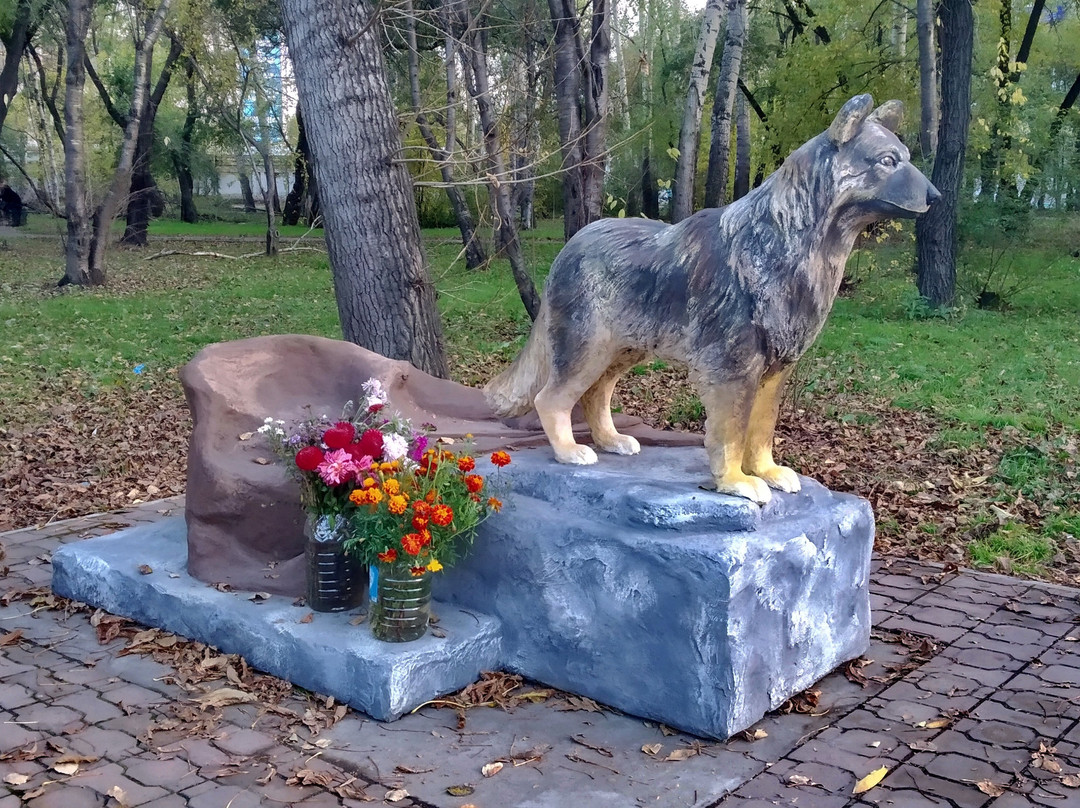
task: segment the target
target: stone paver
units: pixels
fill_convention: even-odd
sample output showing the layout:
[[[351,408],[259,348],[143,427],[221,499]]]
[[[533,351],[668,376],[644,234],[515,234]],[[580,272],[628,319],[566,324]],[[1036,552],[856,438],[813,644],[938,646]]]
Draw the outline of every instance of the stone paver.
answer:
[[[270,712],[256,702],[208,713],[198,709],[199,685],[187,685],[170,665],[139,654],[119,655],[126,638],[101,645],[86,612],[68,614],[47,604],[51,552],[59,545],[182,512],[182,497],[130,509],[1,535],[8,571],[1,579],[0,636],[21,632],[0,647],[0,808],[117,805],[115,788],[123,791],[123,804],[145,808],[285,806],[312,808],[385,804],[399,808],[587,805],[601,808],[641,804],[718,808],[790,805],[826,808],[854,805],[984,808],[1080,805],[1080,788],[1070,786],[1080,767],[1080,591],[968,571],[947,575],[932,565],[897,559],[877,560],[872,578],[875,636],[860,685],[835,672],[816,686],[818,704],[807,712],[775,713],[758,723],[758,737],[706,743],[627,716],[558,710],[555,700],[504,711],[470,710],[462,726],[455,711],[427,708],[387,726],[352,712],[330,728],[317,722],[326,712],[324,700],[294,692]],[[889,771],[877,786],[859,797],[851,793],[857,781],[881,766]],[[495,778],[481,777],[480,767],[500,759],[506,766]],[[686,760],[666,762],[662,758],[677,748],[697,751]],[[79,762],[74,775],[55,769],[65,757]],[[383,797],[401,787],[411,796],[386,804]],[[447,785],[468,785],[473,795],[451,796]],[[640,749],[651,742],[663,745],[655,760]],[[39,587],[31,598],[12,596]]]

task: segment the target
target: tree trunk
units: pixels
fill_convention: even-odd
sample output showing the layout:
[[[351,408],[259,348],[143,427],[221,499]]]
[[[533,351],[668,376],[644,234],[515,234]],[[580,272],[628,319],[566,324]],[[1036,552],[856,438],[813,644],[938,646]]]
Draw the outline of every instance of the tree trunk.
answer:
[[[292,187],[286,197],[283,212],[283,224],[291,226],[297,225],[300,221],[305,209],[305,201],[310,193],[310,163],[309,150],[302,114],[298,110],[296,119],[298,130],[298,136],[294,166],[294,178]]]
[[[643,147],[642,156],[641,184],[642,188],[642,211],[645,217],[656,220],[660,219],[658,192],[656,179],[652,172],[650,147],[647,141]]]
[[[920,144],[923,160],[929,162],[935,156],[937,143],[938,114],[936,52],[934,40],[934,0],[917,0],[917,32],[919,52],[921,124],[920,131]]]
[[[716,43],[724,14],[729,7],[725,0],[707,0],[691,69],[678,145],[679,153],[674,180],[671,208],[671,221],[675,223],[687,218],[693,211],[694,188],[700,139],[701,116]]]
[[[742,198],[750,191],[751,153],[749,108],[744,95],[740,93],[736,99],[736,158],[733,190],[732,201]]]
[[[587,224],[600,218],[602,212],[603,192],[602,187],[607,105],[607,60],[610,44],[607,0],[594,0],[589,52],[585,52],[576,5],[572,0],[547,0],[554,32],[554,76],[562,154],[564,235],[567,240]]]
[[[5,36],[0,36],[5,49],[5,57],[0,73],[0,130],[2,130],[8,109],[18,91],[19,83],[19,65],[34,28],[34,17],[31,0],[17,0],[10,32]]]
[[[92,0],[69,0],[65,24],[66,54],[64,121],[65,179],[65,205],[67,234],[65,275],[61,282],[82,285],[100,285],[106,279],[98,266],[96,273],[91,274],[90,259],[93,232],[86,174],[86,153],[83,105],[83,92],[85,83],[84,44],[88,29],[93,5]]]
[[[941,77],[941,111],[937,151],[931,180],[942,195],[928,212],[916,220],[917,283],[920,294],[932,307],[950,306],[955,296],[956,259],[957,245],[956,228],[970,116],[971,79],[974,23],[970,0],[943,0],[940,7],[942,64]]]
[[[481,126],[489,174],[497,179],[507,177],[499,136],[498,121],[492,108],[487,67],[487,43],[479,23],[470,16],[465,0],[457,0],[454,5],[462,36],[462,47],[458,49],[468,90],[475,102]],[[509,188],[505,182],[496,181],[489,184],[493,198],[503,238],[503,250],[509,260],[519,295],[530,318],[534,321],[539,313],[540,297],[526,267],[511,206]]]
[[[413,110],[419,130],[432,157],[439,167],[448,200],[461,234],[467,269],[477,269],[485,265],[487,260],[483,244],[476,234],[476,227],[465,197],[456,185],[450,156],[439,143],[423,110],[420,83],[419,57],[416,40],[416,22],[411,0],[407,1],[405,10],[410,88]],[[453,60],[454,50],[450,50],[446,58]]]
[[[294,63],[299,100],[307,127],[315,174],[321,191],[325,233],[344,338],[390,358],[406,360],[427,373],[444,378],[448,376],[434,288],[423,254],[408,168],[395,159],[402,149],[395,108],[389,91],[381,44],[383,32],[371,0],[346,0],[315,15],[305,0],[280,0],[287,39]]]
[[[198,109],[195,88],[195,61],[189,57],[185,70],[187,101],[184,125],[182,129],[179,148],[173,152],[173,161],[179,185],[181,205],[181,220],[186,223],[198,223],[199,217],[194,202],[193,190],[194,186],[191,165],[194,127],[198,119]]]
[[[247,157],[242,151],[237,151],[235,157],[238,181],[240,186],[244,207],[245,213],[253,213],[257,211],[257,207],[255,201],[249,173],[245,164]]]
[[[731,125],[748,23],[748,10],[746,0],[733,0],[730,6],[720,71],[715,88],[711,125],[711,143],[704,201],[704,207],[718,207],[726,204],[728,181],[730,171]]]
[[[146,246],[148,226],[154,210],[156,198],[161,196],[151,172],[151,162],[156,114],[172,76],[173,68],[182,51],[182,41],[173,36],[169,52],[153,90],[149,95],[142,111],[140,124],[137,136],[128,201],[126,226],[121,242],[133,246]]]

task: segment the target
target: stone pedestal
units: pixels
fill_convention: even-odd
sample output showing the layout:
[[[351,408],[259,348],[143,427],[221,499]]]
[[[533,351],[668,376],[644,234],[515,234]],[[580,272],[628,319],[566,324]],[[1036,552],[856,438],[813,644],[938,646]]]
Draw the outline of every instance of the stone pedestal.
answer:
[[[372,641],[367,625],[351,626],[348,615],[316,615],[312,623],[298,623],[306,613],[278,595],[261,604],[241,594],[220,592],[186,576],[183,526],[141,528],[66,546],[53,555],[54,587],[58,593],[243,654],[257,667],[343,700],[379,719],[391,719],[434,696],[460,687],[484,669],[502,668],[704,737],[724,738],[755,723],[763,714],[868,648],[870,625],[868,577],[873,537],[873,515],[865,500],[831,492],[805,477],[800,495],[779,494],[763,509],[747,501],[700,489],[709,479],[704,449],[650,447],[633,458],[604,455],[594,467],[559,466],[546,448],[515,452],[513,464],[499,472],[514,488],[504,511],[483,525],[469,557],[436,579],[436,612],[445,635],[392,647]],[[139,575],[141,563],[155,568],[152,575]]]

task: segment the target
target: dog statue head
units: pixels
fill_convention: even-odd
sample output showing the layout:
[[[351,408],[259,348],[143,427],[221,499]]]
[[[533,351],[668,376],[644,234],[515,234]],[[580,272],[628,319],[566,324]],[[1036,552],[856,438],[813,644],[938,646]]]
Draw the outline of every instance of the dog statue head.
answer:
[[[852,98],[844,105],[824,135],[837,149],[834,165],[838,170],[836,174],[836,201],[866,223],[888,218],[913,218],[927,211],[929,206],[942,195],[910,160],[910,152],[896,136],[903,114],[903,102],[891,99],[874,110],[872,95],[862,94]]]

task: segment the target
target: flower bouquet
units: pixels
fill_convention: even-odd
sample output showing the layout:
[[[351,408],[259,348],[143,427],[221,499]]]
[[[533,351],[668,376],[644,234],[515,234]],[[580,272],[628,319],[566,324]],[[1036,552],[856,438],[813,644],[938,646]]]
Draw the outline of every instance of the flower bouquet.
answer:
[[[355,510],[349,495],[378,459],[401,459],[409,453],[418,458],[427,446],[428,437],[413,430],[408,421],[386,411],[387,396],[379,380],[371,379],[363,385],[364,397],[360,404],[347,403],[340,418],[335,421],[324,415],[303,420],[286,432],[284,421],[267,418],[258,431],[265,436],[276,455],[283,460],[300,487],[301,502],[307,515],[305,552],[307,563],[308,606],[317,611],[341,611],[360,605],[363,595],[363,566],[360,560],[345,553],[345,543],[350,534],[350,521]]]
[[[430,576],[455,562],[474,539],[478,524],[503,506],[483,476],[477,473],[475,460],[467,443],[455,450],[452,442],[444,439],[414,455],[373,463],[349,497],[355,508],[352,539],[345,544],[348,550],[376,570],[376,596],[370,620],[375,637],[388,641],[407,641],[423,636],[427,629],[430,603]],[[510,463],[510,455],[499,450],[490,456],[497,469]]]

